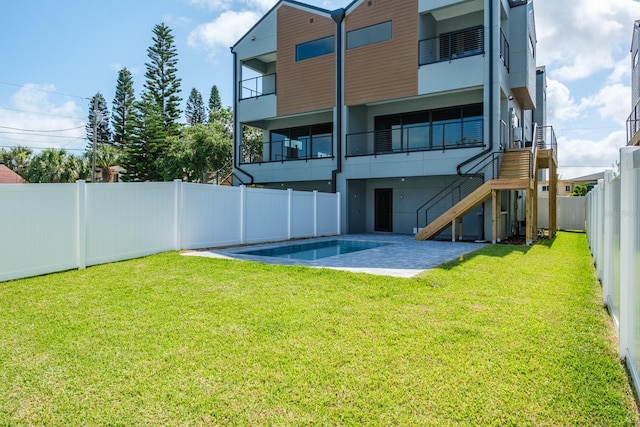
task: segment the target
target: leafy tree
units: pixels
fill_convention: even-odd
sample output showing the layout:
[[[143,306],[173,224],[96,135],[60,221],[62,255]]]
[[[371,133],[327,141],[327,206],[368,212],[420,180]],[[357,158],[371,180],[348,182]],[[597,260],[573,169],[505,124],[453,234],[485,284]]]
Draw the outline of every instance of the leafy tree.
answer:
[[[101,169],[101,178],[102,182],[111,182],[112,178],[112,173],[110,168],[113,166],[118,166],[119,164],[121,151],[117,148],[113,146],[105,144],[101,144],[96,154],[96,166]]]
[[[31,161],[33,152],[30,148],[19,146],[15,146],[8,150],[0,149],[0,164],[3,164],[24,178],[26,175],[26,171]]]
[[[74,182],[79,179],[86,179],[90,174],[90,167],[87,161],[79,157],[69,155],[64,149],[45,149],[33,158],[26,172],[26,180],[33,183],[59,183]]]
[[[186,119],[188,125],[193,126],[197,124],[202,124],[206,122],[205,108],[202,96],[196,88],[192,88],[190,95],[187,101],[185,113]]]
[[[97,94],[92,97],[89,103],[89,112],[87,122],[85,126],[86,132],[86,137],[88,141],[87,148],[88,150],[92,150],[94,137],[94,124],[96,125],[97,133],[97,143],[113,143],[111,136],[111,132],[109,122],[109,113],[105,98],[99,91]]]
[[[118,147],[124,147],[131,142],[135,135],[135,122],[134,118],[135,110],[135,94],[133,86],[133,80],[131,72],[126,68],[119,70],[116,86],[116,91],[112,106],[113,143]]]
[[[160,160],[159,167],[165,180],[180,179],[195,182],[206,182],[208,173],[221,168],[231,158],[232,150],[232,141],[224,127],[219,124],[196,124],[196,125],[184,128],[181,135],[172,139],[169,150]]]
[[[168,136],[177,135],[177,122],[182,114],[179,105],[182,100],[180,92],[181,79],[177,77],[177,50],[174,44],[174,38],[170,28],[163,23],[153,26],[153,44],[147,50],[150,61],[145,64],[146,68],[144,88],[149,98],[144,102],[152,102],[156,108],[155,112],[160,112],[163,119],[163,125]]]
[[[589,190],[587,185],[583,185],[579,184],[575,185],[571,193],[570,192],[570,196],[586,196]]]
[[[263,161],[263,131],[260,129],[245,125],[242,126],[243,133],[241,159],[245,162]]]

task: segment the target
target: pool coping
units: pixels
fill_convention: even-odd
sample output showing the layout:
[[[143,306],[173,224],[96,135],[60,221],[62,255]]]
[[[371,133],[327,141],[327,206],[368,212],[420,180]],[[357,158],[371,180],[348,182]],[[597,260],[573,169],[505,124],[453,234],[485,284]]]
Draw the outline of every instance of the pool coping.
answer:
[[[353,272],[387,276],[409,278],[436,267],[442,263],[456,259],[468,253],[484,247],[488,243],[434,241],[416,241],[413,235],[404,235],[381,233],[353,234],[326,236],[308,239],[299,239],[268,243],[246,245],[223,248],[211,248],[206,250],[186,251],[181,254],[188,256],[198,256],[251,261],[272,264],[306,266],[316,268],[328,268]],[[275,248],[291,245],[294,241],[296,244],[319,242],[337,239],[342,240],[367,241],[389,244],[383,246],[315,260],[303,260],[243,254],[243,251]]]

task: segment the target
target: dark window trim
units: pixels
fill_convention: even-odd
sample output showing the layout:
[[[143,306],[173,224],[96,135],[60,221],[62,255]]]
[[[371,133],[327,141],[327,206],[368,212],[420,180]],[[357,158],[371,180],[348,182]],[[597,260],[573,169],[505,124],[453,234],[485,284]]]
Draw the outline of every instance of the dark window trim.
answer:
[[[296,62],[299,62],[334,53],[335,51],[335,35],[328,35],[330,36],[323,37],[305,42],[297,44],[295,47],[295,58]],[[331,38],[331,44],[332,46],[330,51],[323,52],[319,54],[315,54],[310,56],[306,56],[300,59],[300,55],[299,48],[306,46],[322,41],[326,40]]]
[[[368,46],[379,43],[385,42],[393,39],[393,20],[389,20],[363,27],[348,31],[346,35],[347,40],[345,46],[347,50],[356,49],[362,47]],[[382,25],[389,23],[391,26],[391,34],[389,38],[371,43],[364,44],[352,47],[349,47],[349,35],[357,31],[365,30],[374,27]]]

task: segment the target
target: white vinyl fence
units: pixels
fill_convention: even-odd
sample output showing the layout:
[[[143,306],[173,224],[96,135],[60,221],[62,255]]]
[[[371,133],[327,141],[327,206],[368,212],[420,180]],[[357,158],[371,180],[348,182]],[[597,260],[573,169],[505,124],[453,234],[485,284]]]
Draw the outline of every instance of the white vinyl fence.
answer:
[[[586,197],[580,196],[563,196],[557,198],[557,227],[561,230],[577,230],[584,231],[586,218]],[[538,228],[549,229],[549,212],[548,205],[549,201],[548,196],[540,196],[538,199]]]
[[[611,171],[606,171],[605,176],[587,196],[587,236],[596,267],[598,277],[602,284],[604,301],[613,317],[619,336],[619,356],[625,359],[633,380],[636,390],[640,390],[640,380],[637,369],[640,364],[640,147],[622,147],[620,173],[617,177]]]
[[[0,185],[0,224],[1,228],[0,263],[0,281],[8,280],[133,258],[170,250],[202,248],[283,240],[295,238],[340,234],[340,215],[339,194],[274,190],[183,183],[179,181],[156,183],[88,184],[80,181],[74,184],[12,184]]]

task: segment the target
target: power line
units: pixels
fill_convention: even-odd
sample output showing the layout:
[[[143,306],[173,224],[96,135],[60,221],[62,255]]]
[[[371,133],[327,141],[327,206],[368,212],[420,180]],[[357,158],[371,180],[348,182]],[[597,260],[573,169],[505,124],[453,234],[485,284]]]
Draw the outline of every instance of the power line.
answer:
[[[83,99],[89,99],[89,97],[82,96],[65,93],[47,89],[40,88],[32,85],[30,84],[21,84],[23,85],[13,83],[5,82],[0,81],[0,84],[21,88],[26,88],[39,91],[56,94],[61,95]]]
[[[29,134],[25,134],[21,132],[16,132],[0,131],[0,134],[8,134],[26,136],[41,136],[49,138],[74,138],[74,136],[54,135],[41,134],[35,133]]]
[[[73,119],[84,120],[84,118],[80,117],[68,116],[49,113],[38,112],[36,111],[32,111],[13,109],[8,108],[0,107],[0,110],[12,111],[31,114],[50,116],[55,117],[68,118]]]
[[[76,149],[72,148],[52,147],[39,147],[25,146],[21,146],[21,148],[25,148],[34,150],[53,149],[63,149],[66,151],[86,151],[86,149],[80,149],[76,148]],[[13,148],[17,146],[4,145],[0,145],[0,148]]]
[[[14,130],[26,132],[62,132],[74,130],[83,128],[86,126],[84,125],[76,127],[66,129],[46,130],[38,130],[26,129],[16,128],[5,126],[0,126],[0,128]]]

